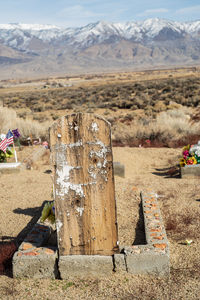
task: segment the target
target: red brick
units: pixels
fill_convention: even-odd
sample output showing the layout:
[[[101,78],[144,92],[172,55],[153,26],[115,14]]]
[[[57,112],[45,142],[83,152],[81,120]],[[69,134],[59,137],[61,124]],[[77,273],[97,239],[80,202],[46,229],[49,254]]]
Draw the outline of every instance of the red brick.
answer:
[[[150,236],[157,236],[157,233],[151,233]]]
[[[47,254],[51,254],[50,255],[54,254],[54,251],[51,249],[47,248],[43,251]]]
[[[160,236],[154,237],[154,239],[163,240],[164,238],[164,236],[162,235]]]
[[[155,201],[153,200],[146,200],[145,203],[148,204],[152,204],[156,205]]]
[[[156,229],[153,228],[149,230],[152,232],[161,232],[161,229],[160,228]]]
[[[145,205],[145,207],[147,207],[151,209],[155,209],[156,207],[156,205],[152,204],[148,205]]]
[[[151,219],[154,217],[152,215],[148,215],[147,217],[146,215],[146,218]]]
[[[156,248],[165,249],[167,245],[164,243],[160,244],[154,244],[152,245]]]
[[[23,250],[27,250],[35,247],[30,243],[24,243],[22,247]]]
[[[24,252],[23,255],[28,256],[36,256],[40,254],[36,251],[31,251],[29,252]]]

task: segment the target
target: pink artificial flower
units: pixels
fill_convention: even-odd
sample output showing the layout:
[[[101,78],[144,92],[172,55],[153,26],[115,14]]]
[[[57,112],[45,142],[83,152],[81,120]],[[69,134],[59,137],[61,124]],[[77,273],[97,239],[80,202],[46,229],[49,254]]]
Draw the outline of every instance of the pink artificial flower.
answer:
[[[185,157],[189,156],[189,152],[190,151],[186,150],[184,151],[183,152],[183,156]]]

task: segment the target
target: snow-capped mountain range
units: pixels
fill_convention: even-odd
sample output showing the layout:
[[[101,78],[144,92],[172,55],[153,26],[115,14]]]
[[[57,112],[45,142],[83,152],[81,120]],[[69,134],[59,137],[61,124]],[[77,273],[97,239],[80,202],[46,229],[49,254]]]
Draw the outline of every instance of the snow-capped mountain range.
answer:
[[[186,22],[184,23],[155,18],[143,21],[122,23],[110,23],[102,21],[77,28],[63,28],[51,25],[29,24],[0,24],[0,67],[17,64],[19,69],[20,63],[28,67],[43,70],[48,68],[42,60],[51,60],[51,67],[49,71],[68,68],[75,64],[77,70],[86,68],[84,67],[95,69],[101,68],[105,69],[113,67],[120,68],[131,66],[144,67],[168,64],[174,65],[179,64],[191,64],[200,62],[200,21]],[[39,62],[39,67],[36,66]]]
[[[168,33],[168,39],[174,39],[174,35],[177,39],[186,35],[190,35],[195,38],[200,38],[200,21],[188,22],[183,23],[170,21],[156,18],[157,19],[148,19],[144,21],[121,23],[110,23],[102,21],[100,22],[89,24],[85,26],[77,28],[63,28],[52,25],[28,24],[0,24],[0,40],[4,45],[24,50],[28,48],[32,39],[35,38],[45,42],[65,41],[68,45],[77,45],[80,47],[87,47],[97,43],[101,43],[111,38],[131,40],[138,42],[150,41],[162,34],[166,36]],[[167,40],[167,37],[163,38]]]

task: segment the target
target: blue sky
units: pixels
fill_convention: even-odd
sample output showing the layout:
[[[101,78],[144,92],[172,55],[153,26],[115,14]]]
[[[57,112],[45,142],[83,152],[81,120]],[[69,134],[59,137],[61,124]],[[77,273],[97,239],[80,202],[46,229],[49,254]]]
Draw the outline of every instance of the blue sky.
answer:
[[[140,20],[144,20],[148,18],[153,18],[157,17],[171,20],[184,21],[191,21],[200,19],[200,0],[117,0],[76,0],[72,1],[64,0],[0,0],[0,23],[28,23],[51,24],[66,27],[77,27],[102,20],[110,22],[122,22]]]

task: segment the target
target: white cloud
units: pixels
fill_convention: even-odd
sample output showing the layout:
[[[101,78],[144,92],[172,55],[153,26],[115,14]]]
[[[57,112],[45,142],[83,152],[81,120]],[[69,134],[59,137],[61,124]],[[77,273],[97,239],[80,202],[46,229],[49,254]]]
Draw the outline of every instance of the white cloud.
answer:
[[[67,7],[63,9],[63,10],[59,12],[59,15],[63,17],[67,17],[71,19],[76,18],[74,19],[79,19],[79,18],[83,19],[85,18],[102,17],[103,15],[104,14],[94,12],[90,10],[85,9],[83,6],[79,5],[74,5],[76,6]]]
[[[180,15],[196,14],[200,14],[200,5],[196,5],[198,6],[193,6],[182,8],[176,11],[175,14]]]
[[[100,13],[99,11],[97,12],[88,8],[84,7],[80,5],[73,5],[75,6],[70,6],[66,7],[60,11],[56,14],[57,21],[56,23],[66,27],[75,27],[87,25],[87,24],[95,22],[104,18],[105,14]]]
[[[156,9],[150,9],[146,10],[143,12],[137,15],[138,16],[148,16],[156,14],[156,15],[164,13],[168,13],[169,11],[168,9],[164,8],[160,8]]]

